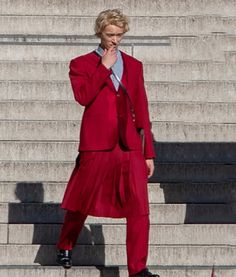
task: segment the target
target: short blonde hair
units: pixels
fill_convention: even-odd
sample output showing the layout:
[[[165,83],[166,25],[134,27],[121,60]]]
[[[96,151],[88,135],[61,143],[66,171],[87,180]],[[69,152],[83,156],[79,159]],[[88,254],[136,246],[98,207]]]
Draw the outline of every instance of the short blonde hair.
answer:
[[[129,32],[129,22],[128,17],[123,14],[119,9],[108,9],[99,13],[99,14],[95,22],[95,28],[94,26],[95,35],[98,37],[100,37],[104,29],[109,25],[113,25],[123,28],[125,34],[128,30]]]

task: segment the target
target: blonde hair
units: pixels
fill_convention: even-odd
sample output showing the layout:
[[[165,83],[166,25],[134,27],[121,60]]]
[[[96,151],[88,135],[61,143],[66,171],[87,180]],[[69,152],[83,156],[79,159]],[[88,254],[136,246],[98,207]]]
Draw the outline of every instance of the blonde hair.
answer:
[[[128,30],[129,32],[129,22],[128,17],[123,14],[119,9],[108,9],[99,13],[99,14],[95,22],[94,30],[97,37],[100,37],[101,34],[106,27],[106,26],[111,25],[113,25],[123,28],[125,34]]]

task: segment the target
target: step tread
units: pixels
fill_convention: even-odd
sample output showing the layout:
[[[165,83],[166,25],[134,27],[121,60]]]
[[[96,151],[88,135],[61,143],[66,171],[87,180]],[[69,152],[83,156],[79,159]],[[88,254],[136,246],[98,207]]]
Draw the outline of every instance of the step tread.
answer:
[[[141,16],[146,15],[164,15],[201,14],[212,14],[233,15],[235,14],[235,4],[233,0],[218,0],[213,2],[205,0],[197,3],[193,0],[188,1],[188,5],[180,1],[154,1],[146,1],[146,2],[134,0],[127,0],[120,2],[116,2],[115,7],[118,8],[128,10],[130,15],[137,15]],[[1,14],[19,14],[26,15],[24,14],[49,15],[56,14],[63,15],[97,15],[99,11],[104,9],[104,7],[114,7],[114,5],[112,1],[108,0],[101,2],[94,1],[92,5],[88,5],[87,1],[80,1],[80,5],[78,6],[76,1],[69,1],[67,0],[59,3],[39,1],[34,0],[21,2],[23,1],[17,0],[13,6],[11,1],[4,1],[2,4]],[[10,6],[10,12],[8,11]]]
[[[185,223],[192,224],[236,224],[235,209],[235,202],[233,203],[192,203],[186,204],[178,203],[180,204],[152,203],[150,205],[150,220],[152,224],[181,224]],[[64,212],[60,207],[60,203],[0,203],[0,222],[3,223],[46,223],[62,223]],[[124,222],[124,219],[114,219],[99,217],[89,217],[89,223],[116,223]]]
[[[69,270],[64,270],[63,268],[56,266],[22,265],[0,265],[0,273],[3,273],[5,277],[11,276],[24,277],[56,277],[54,276],[63,277],[91,277],[89,276],[98,277],[102,276],[117,277],[127,277],[127,270],[126,266],[101,267],[89,266],[74,266]],[[154,273],[159,273],[163,277],[206,277],[210,276],[212,271],[212,266],[162,266],[150,266],[149,269]],[[217,276],[231,277],[235,276],[236,272],[236,266],[215,266],[214,269]]]
[[[236,245],[236,239],[234,234],[236,233],[236,224],[205,224],[197,225],[199,224],[169,225],[161,225],[151,224],[150,229],[149,244],[152,245],[226,245]],[[1,243],[16,244],[56,244],[60,233],[61,225],[57,224],[0,224],[0,230],[5,231],[8,227],[8,232],[4,236],[6,241]],[[88,224],[86,223],[82,231],[78,241],[79,244],[90,245],[90,244],[97,245],[109,244],[110,245],[125,244],[126,230],[125,224]]]
[[[205,246],[185,246],[181,245],[177,246],[158,246],[150,245],[149,250],[149,265],[156,265],[157,263],[160,265],[205,265],[212,266],[213,264],[218,265],[230,265],[235,266],[236,246],[213,246],[209,245]],[[25,264],[31,265],[35,263],[39,263],[43,265],[55,265],[55,245],[0,245],[0,249],[3,254],[0,258],[0,264],[11,264],[13,265],[20,264],[24,265]],[[75,247],[73,254],[73,261],[75,265],[79,264],[84,265],[126,265],[126,249],[125,245],[106,245],[106,247],[99,245],[95,246],[91,245],[80,245]],[[14,253],[22,253],[18,257]]]

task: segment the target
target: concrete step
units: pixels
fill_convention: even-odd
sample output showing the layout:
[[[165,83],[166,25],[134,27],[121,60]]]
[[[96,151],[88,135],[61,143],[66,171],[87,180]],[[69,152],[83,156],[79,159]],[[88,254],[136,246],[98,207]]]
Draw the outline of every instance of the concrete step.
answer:
[[[236,224],[236,203],[235,203],[217,204],[150,204],[150,219],[152,224],[227,224]],[[51,203],[1,203],[0,206],[1,215],[0,220],[1,223],[28,224],[47,224],[62,223],[63,219],[64,211],[61,209],[59,204]],[[90,217],[87,223],[97,223],[104,224],[102,223],[117,224],[124,221],[124,219],[113,219],[97,217]]]
[[[191,62],[185,61],[187,62],[171,63],[148,63],[144,64],[144,76],[147,81],[176,81],[219,80],[223,81],[235,79],[236,64],[232,63],[213,62],[207,61]],[[55,62],[11,61],[0,61],[0,80],[46,80],[50,81],[54,80],[68,80],[68,68],[69,64],[64,62]]]
[[[232,102],[236,102],[236,83],[233,81],[200,81],[178,82],[146,82],[146,87],[149,101],[182,101],[189,101],[196,102],[194,101],[211,102],[225,102],[225,100]]]
[[[177,102],[150,102],[149,107],[150,121],[165,121],[211,123],[236,123],[236,103],[227,103],[227,99],[225,99],[226,103],[211,103],[197,102],[191,103],[187,102],[183,103]],[[0,120],[81,120],[84,108],[74,101],[0,101]]]
[[[147,39],[140,37],[140,39],[135,39],[131,37],[125,38],[119,49],[145,62],[170,62],[182,60],[188,60],[193,61],[204,60],[223,61],[225,60],[224,51],[236,51],[236,36],[224,36],[224,42],[223,44],[221,36],[211,35],[206,36],[180,37],[169,37],[169,43],[162,44],[158,44],[151,38]],[[38,42],[38,44],[27,43],[21,44],[12,44],[8,36],[0,38],[3,44],[0,44],[0,60],[26,60],[49,61],[66,61],[70,60],[74,57],[93,51],[97,46],[100,41],[96,40],[92,43],[90,37],[82,42],[78,45],[63,45],[63,42],[57,43],[51,41],[53,37],[48,37],[48,41]],[[145,45],[145,40],[147,41],[147,45]],[[150,50],[152,54],[150,56]]]
[[[167,2],[164,0],[145,1],[137,0],[127,0],[115,3],[110,0],[106,0],[102,2],[96,1],[89,3],[84,0],[79,2],[80,6],[75,0],[71,1],[68,0],[59,2],[28,0],[23,2],[19,0],[15,0],[14,5],[8,0],[4,0],[1,4],[0,14],[5,15],[11,14],[26,15],[70,15],[85,16],[83,15],[95,16],[102,10],[110,8],[119,8],[131,15],[141,16],[164,15],[173,15],[212,14],[219,14],[227,16],[231,15],[235,15],[235,4],[233,0],[216,0],[213,2],[205,0],[198,3],[194,0],[190,0],[187,2],[177,1],[171,0]]]
[[[78,46],[78,49],[86,49],[82,46],[93,46],[93,49],[97,47],[101,40],[94,35],[95,34],[89,35],[44,35],[32,34],[28,35],[22,34],[2,34],[0,37],[0,45],[41,45],[42,47],[46,45],[49,46]],[[126,34],[123,38],[120,47],[122,49],[127,49],[127,52],[136,45],[147,45],[166,46],[170,46],[170,38],[166,36],[132,36]],[[230,37],[234,37],[234,35],[225,34],[225,36]],[[231,41],[227,42],[226,41],[226,45],[231,46]],[[213,35],[213,37],[220,35],[218,33]]]
[[[127,277],[128,275],[126,267],[122,266],[104,267],[98,267],[92,266],[88,267],[82,266],[77,267],[75,266],[69,270],[64,270],[60,267],[50,266],[16,266],[0,266],[0,275],[6,277],[13,277],[11,276],[20,277],[81,277],[98,277],[102,276],[107,277]],[[161,277],[207,277],[211,276],[212,270],[212,266],[200,266],[196,267],[192,266],[175,266],[177,267],[171,266],[172,267],[164,266],[151,266],[150,268],[153,273],[157,273],[161,275]],[[236,268],[233,266],[215,266],[215,276],[234,277],[236,274]]]
[[[236,20],[235,16],[227,17],[216,15],[188,15],[186,16],[130,16],[130,28],[129,35],[136,36],[158,36],[181,35],[187,35],[210,34],[213,32],[233,34],[236,34],[235,28]],[[18,34],[57,35],[93,35],[94,33],[93,28],[96,17],[90,16],[62,16],[64,15],[55,16],[47,15],[49,16],[31,15],[24,16],[10,15],[2,15],[0,18],[0,34]]]
[[[152,245],[227,245],[230,241],[230,245],[236,245],[236,239],[235,235],[236,231],[236,224],[223,224],[225,225],[217,224],[209,224],[211,225],[203,224],[198,225],[192,224],[191,225],[186,224],[182,225],[151,225],[150,228],[149,244]],[[56,244],[58,240],[61,228],[61,225],[57,224],[0,224],[0,228],[5,230],[5,235],[0,237],[6,240],[1,244]],[[81,233],[77,243],[87,245],[124,245],[126,236],[126,226],[118,224],[114,225],[90,224],[86,224]]]
[[[203,103],[205,102],[200,103],[194,102],[196,103],[191,103],[187,102],[183,103],[175,102],[150,102],[149,105],[150,121],[156,121],[157,119],[161,121],[189,122],[210,123],[236,123],[236,104],[232,103]]]
[[[79,137],[80,121],[44,121],[4,120],[0,120],[0,140],[31,140],[42,141],[42,140],[49,141],[77,141]],[[152,131],[154,135],[154,140],[160,142],[213,142],[234,142],[236,135],[236,124],[208,124],[177,122],[152,122]]]
[[[225,102],[226,100],[229,102],[236,102],[236,81],[216,81],[200,81],[178,82],[146,82],[147,93],[149,101],[176,101],[184,102],[189,101],[196,102],[194,101],[205,102]],[[20,100],[29,101],[38,100],[66,100],[64,101],[74,100],[69,80],[65,81],[41,81],[43,80],[35,81],[6,81],[2,80],[0,83],[0,89],[3,93],[0,95],[0,99],[4,101],[11,100],[19,101]]]
[[[235,182],[209,183],[148,183],[149,199],[150,203],[231,203],[236,202],[236,189]],[[61,203],[66,185],[66,182],[7,182],[0,182],[0,202],[11,203],[18,203],[22,202],[27,203]]]
[[[225,61],[224,51],[236,51],[236,35],[214,33],[209,35],[187,36],[132,36],[126,35],[123,39],[119,49],[138,58],[144,62],[170,62],[182,60],[204,60]],[[8,34],[0,36],[0,60],[30,60],[53,61],[67,61],[76,56],[86,53],[95,49],[99,43],[99,39],[92,35],[85,36],[51,35],[11,35]],[[149,54],[151,50],[152,55]]]
[[[224,61],[225,59],[224,55],[221,55],[226,51],[236,51],[236,36],[230,35],[226,35],[212,34],[210,35],[202,35],[190,37],[182,36],[170,37],[170,45],[160,47],[152,45],[136,45],[133,49],[133,55],[137,58],[144,62],[170,62],[182,60],[182,61],[191,60],[189,61],[200,60],[207,60]]]
[[[236,163],[236,143],[160,143],[156,142],[155,147],[157,155],[156,162],[161,163],[193,162],[198,163],[202,162],[205,163],[212,163],[216,162],[221,163]],[[0,160],[11,161],[62,161],[62,162],[75,160],[77,155],[78,142],[48,141],[0,141]]]
[[[92,45],[88,42],[87,45],[62,45],[64,44],[56,45],[34,45],[28,44],[30,45],[8,44],[0,44],[0,60],[6,60],[13,61],[18,60],[22,60],[49,61],[68,61],[75,57],[94,51],[97,47],[99,42]],[[125,52],[131,56],[132,50],[131,46],[120,46],[120,50]],[[220,61],[220,56],[219,59]]]
[[[190,62],[186,62],[172,63],[158,63],[160,64],[146,63],[144,66],[144,76],[146,81],[176,81],[197,80],[234,80],[235,78],[233,72],[235,72],[235,64],[231,63],[212,62],[208,61]]]
[[[153,176],[150,180],[150,182],[215,182],[236,181],[235,174],[236,164],[199,163],[158,163],[155,167],[156,169]],[[68,179],[75,164],[71,162],[56,162],[38,161],[34,162],[30,161],[0,161],[0,181],[25,182],[66,182]]]
[[[182,266],[205,265],[212,266],[213,264],[218,265],[235,266],[235,262],[236,246],[181,246],[161,246],[151,245],[149,248],[149,265],[155,265],[168,266],[172,265],[176,266],[178,265]],[[0,258],[0,263],[3,265],[32,265],[36,264],[49,265],[55,265],[56,250],[54,245],[0,245],[0,250],[2,254]],[[124,245],[116,246],[112,245],[108,245],[105,247],[102,245],[93,246],[83,245],[75,247],[73,254],[73,263],[76,265],[110,265],[108,266],[127,265],[125,246]],[[19,256],[15,254],[19,252]]]

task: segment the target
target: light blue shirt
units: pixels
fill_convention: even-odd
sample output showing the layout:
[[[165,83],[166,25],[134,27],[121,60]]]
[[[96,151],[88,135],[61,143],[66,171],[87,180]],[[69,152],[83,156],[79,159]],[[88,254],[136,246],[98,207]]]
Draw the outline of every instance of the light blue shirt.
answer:
[[[117,60],[113,66],[112,65],[112,70],[120,80],[122,79],[123,71],[124,69],[122,56],[120,51],[118,49],[117,51]],[[116,90],[117,92],[119,88],[119,82],[118,82],[113,74],[111,74],[110,77]],[[102,47],[99,44],[99,46],[96,50],[100,56],[102,56],[104,51]]]

